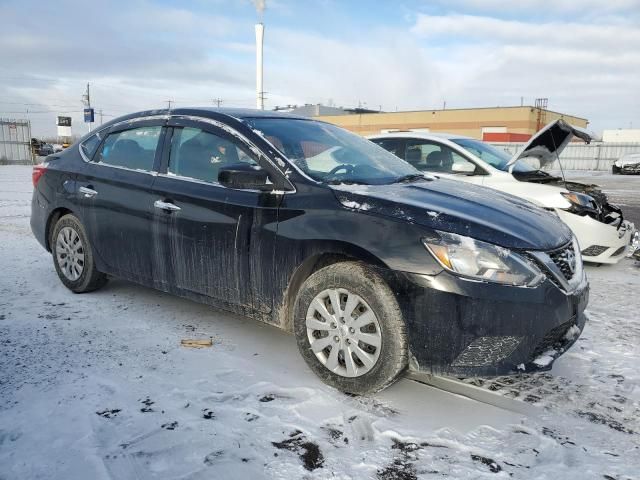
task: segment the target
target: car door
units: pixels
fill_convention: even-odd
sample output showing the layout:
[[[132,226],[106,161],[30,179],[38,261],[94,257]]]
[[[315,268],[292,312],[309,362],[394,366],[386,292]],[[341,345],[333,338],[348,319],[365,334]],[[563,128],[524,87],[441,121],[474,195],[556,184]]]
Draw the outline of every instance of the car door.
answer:
[[[453,178],[477,184],[482,184],[486,175],[484,170],[452,148],[440,142],[417,138],[406,140],[403,158],[419,170],[445,177]]]
[[[246,145],[228,132],[207,123],[192,120],[172,119],[169,130],[161,170],[153,186],[154,241],[158,262],[155,266],[156,280],[162,281],[164,289],[170,290],[174,287],[217,299],[222,304],[238,305],[265,313],[271,312],[270,287],[260,280],[263,276],[256,273],[272,265],[277,227],[277,209],[283,194],[250,190],[238,190],[225,187],[218,183],[218,173],[223,166],[242,163],[258,166],[258,160]]]
[[[161,150],[160,146],[165,120],[157,120],[131,121],[113,126],[102,139],[96,151],[88,159],[86,150],[81,150],[85,159],[77,178],[78,196],[87,233],[103,268],[108,273],[148,284],[152,278],[151,221],[152,206],[151,188]]]

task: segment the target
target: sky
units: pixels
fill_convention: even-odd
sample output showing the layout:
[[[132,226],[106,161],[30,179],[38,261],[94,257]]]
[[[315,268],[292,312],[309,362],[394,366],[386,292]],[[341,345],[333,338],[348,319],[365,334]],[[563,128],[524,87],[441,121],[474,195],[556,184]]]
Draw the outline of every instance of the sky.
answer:
[[[55,135],[55,116],[72,115],[75,135],[89,131],[82,121],[82,96],[89,81],[92,107],[103,112],[103,121],[138,110],[171,106],[213,106],[219,98],[223,107],[255,107],[255,23],[260,18],[265,22],[265,108],[292,104],[319,103],[349,107],[359,106],[390,111],[447,108],[532,105],[537,97],[547,97],[549,109],[589,119],[592,131],[613,128],[640,128],[640,0],[520,0],[514,3],[495,0],[401,0],[394,1],[326,0],[267,0],[261,15],[252,0],[130,0],[126,1],[0,0],[0,118],[30,118],[34,136]]]

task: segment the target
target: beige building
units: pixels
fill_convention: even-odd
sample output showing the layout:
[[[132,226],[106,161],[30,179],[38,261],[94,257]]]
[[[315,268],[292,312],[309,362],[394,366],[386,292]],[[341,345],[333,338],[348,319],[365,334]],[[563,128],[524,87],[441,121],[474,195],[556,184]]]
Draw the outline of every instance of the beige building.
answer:
[[[589,124],[587,119],[529,106],[501,107],[388,112],[341,115],[322,115],[314,118],[335,124],[361,135],[370,135],[392,130],[418,130],[434,132],[447,132],[490,141],[525,141],[546,124],[560,118],[573,125],[584,128]]]

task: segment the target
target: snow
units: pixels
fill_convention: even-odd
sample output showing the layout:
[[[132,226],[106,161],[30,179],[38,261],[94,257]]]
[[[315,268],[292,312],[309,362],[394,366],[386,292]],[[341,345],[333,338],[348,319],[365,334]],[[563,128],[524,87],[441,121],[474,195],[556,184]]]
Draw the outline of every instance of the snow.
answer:
[[[60,284],[49,256],[33,238],[29,226],[31,188],[29,167],[0,167],[0,438],[0,479],[34,478],[185,478],[323,479],[500,478],[537,479],[636,478],[640,469],[640,323],[639,308],[640,269],[628,258],[616,266],[586,267],[591,281],[590,320],[577,344],[555,363],[552,372],[473,381],[481,387],[525,403],[532,414],[519,414],[428,387],[406,378],[381,393],[368,397],[348,397],[322,384],[301,361],[293,337],[275,328],[119,280],[112,280],[102,291],[75,296]],[[213,347],[197,349],[181,347],[182,339],[212,339]]]
[[[371,206],[365,202],[361,203],[356,201],[343,199],[340,199],[340,203],[344,206],[348,208],[356,209],[358,210],[365,211],[370,210]]]

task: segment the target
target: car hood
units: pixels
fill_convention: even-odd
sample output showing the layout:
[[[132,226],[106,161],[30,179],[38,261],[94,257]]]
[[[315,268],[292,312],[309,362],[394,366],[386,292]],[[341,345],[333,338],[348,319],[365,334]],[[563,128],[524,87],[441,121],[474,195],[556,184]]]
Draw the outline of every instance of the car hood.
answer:
[[[522,199],[491,189],[453,180],[440,179],[388,185],[349,185],[331,186],[342,206],[372,214],[396,218],[433,229],[464,235],[512,249],[533,250],[550,250],[565,244],[571,239],[571,231],[557,216]]]
[[[510,166],[520,159],[525,158],[537,158],[540,164],[538,168],[542,168],[553,163],[575,135],[588,143],[593,139],[592,135],[587,131],[569,124],[561,119],[559,119],[547,125],[534,136],[529,141],[522,150],[511,158],[507,165]]]

